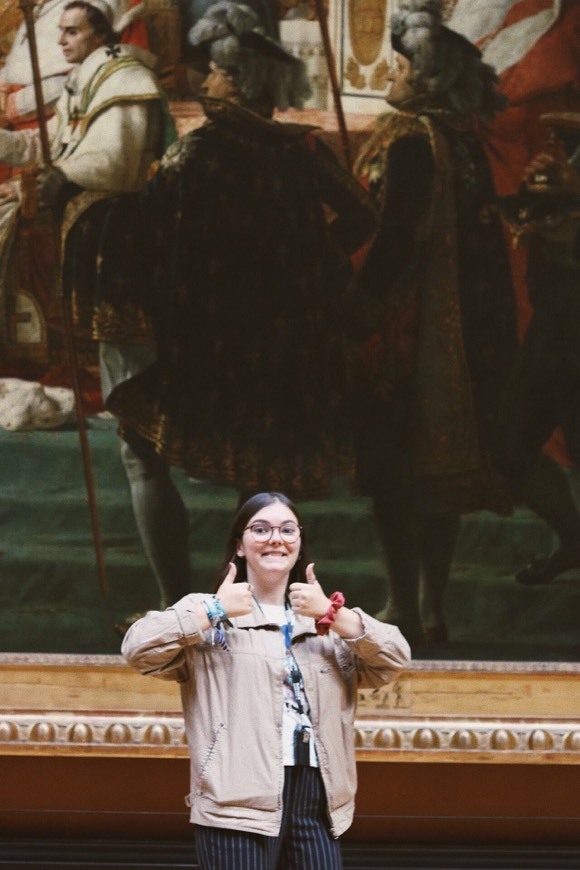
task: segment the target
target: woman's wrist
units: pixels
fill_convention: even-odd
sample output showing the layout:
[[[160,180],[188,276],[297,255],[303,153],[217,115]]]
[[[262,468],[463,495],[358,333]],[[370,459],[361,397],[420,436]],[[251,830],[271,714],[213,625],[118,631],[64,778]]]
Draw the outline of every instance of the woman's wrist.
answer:
[[[215,628],[219,623],[225,621],[228,617],[227,613],[220,600],[214,594],[203,599],[196,607],[197,617],[200,631],[205,632],[211,628]]]
[[[345,605],[345,598],[342,592],[337,591],[332,593],[329,599],[329,606],[327,610],[315,623],[317,634],[322,636],[327,634],[336,621],[338,611]]]
[[[212,627],[216,627],[221,622],[227,620],[228,615],[219,598],[215,595],[212,595],[202,600],[202,605],[207,615],[209,622]]]
[[[202,600],[201,605],[205,612],[210,626],[209,633],[209,641],[213,647],[218,647],[225,651],[229,649],[224,626],[228,619],[228,615],[217,595],[212,595]]]
[[[344,606],[337,614],[335,622],[332,626],[332,630],[345,640],[355,640],[362,637],[365,633],[364,625],[361,616],[355,611]]]

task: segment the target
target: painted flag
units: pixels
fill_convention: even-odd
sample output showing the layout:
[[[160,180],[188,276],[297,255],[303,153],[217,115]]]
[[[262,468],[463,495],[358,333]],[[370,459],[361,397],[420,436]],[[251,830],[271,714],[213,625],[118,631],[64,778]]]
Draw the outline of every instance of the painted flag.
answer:
[[[480,130],[494,177],[496,191],[500,196],[518,192],[526,168],[533,156],[549,147],[547,130],[540,120],[541,115],[548,112],[580,112],[580,0],[485,0],[458,0],[448,25],[472,39],[482,50],[484,60],[494,66],[499,76],[499,88],[510,100],[510,107],[497,115],[491,124],[482,126]],[[526,279],[527,265],[527,249],[523,246],[510,252],[520,338],[524,337],[532,312]],[[547,449],[550,454],[564,464],[569,462],[559,429],[553,436]]]

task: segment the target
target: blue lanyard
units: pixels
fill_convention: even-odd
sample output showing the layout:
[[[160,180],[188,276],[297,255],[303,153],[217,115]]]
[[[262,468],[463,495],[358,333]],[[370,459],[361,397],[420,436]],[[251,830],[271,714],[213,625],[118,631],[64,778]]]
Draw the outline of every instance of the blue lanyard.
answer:
[[[291,651],[291,640],[294,626],[288,617],[288,612],[286,609],[285,613],[286,617],[286,623],[281,626],[284,635],[285,641],[285,646],[287,651]]]

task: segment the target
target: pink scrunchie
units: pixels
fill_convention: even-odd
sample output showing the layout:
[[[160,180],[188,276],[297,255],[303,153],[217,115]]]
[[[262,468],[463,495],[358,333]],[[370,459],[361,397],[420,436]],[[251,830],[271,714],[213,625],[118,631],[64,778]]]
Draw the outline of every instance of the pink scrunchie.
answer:
[[[322,636],[327,634],[335,621],[337,612],[345,603],[345,596],[340,592],[336,591],[331,594],[330,597],[331,604],[326,614],[316,621],[315,625],[317,634]]]

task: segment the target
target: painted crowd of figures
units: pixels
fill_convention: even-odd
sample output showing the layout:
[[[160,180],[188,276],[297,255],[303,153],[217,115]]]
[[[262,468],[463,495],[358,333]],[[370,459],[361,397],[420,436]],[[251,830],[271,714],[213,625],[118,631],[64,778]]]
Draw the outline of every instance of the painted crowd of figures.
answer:
[[[393,57],[386,96],[389,110],[378,119],[349,173],[316,127],[273,120],[274,112],[302,107],[310,91],[303,64],[278,43],[273,9],[221,0],[190,12],[183,57],[203,82],[197,96],[206,117],[203,125],[178,139],[151,53],[141,3],[129,0],[47,0],[35,8],[51,161],[44,160],[26,31],[17,31],[3,65],[0,193],[1,377],[31,376],[31,359],[19,370],[10,331],[19,314],[11,288],[22,283],[23,259],[38,279],[35,295],[49,323],[59,317],[54,300],[63,291],[80,336],[90,336],[103,404],[119,420],[122,454],[139,532],[165,608],[191,590],[187,513],[169,471],[175,465],[191,477],[236,487],[242,500],[257,492],[283,492],[298,500],[327,496],[334,477],[348,478],[353,492],[370,497],[388,568],[386,622],[397,624],[414,648],[447,640],[445,593],[462,515],[485,508],[507,516],[517,503],[531,507],[557,534],[558,548],[519,571],[520,584],[544,584],[580,563],[580,517],[562,466],[578,461],[580,278],[580,9],[574,0],[439,4],[433,0],[400,0],[389,20]],[[55,250],[54,226],[61,228],[61,250]],[[63,286],[55,291],[53,278],[59,270]]]

